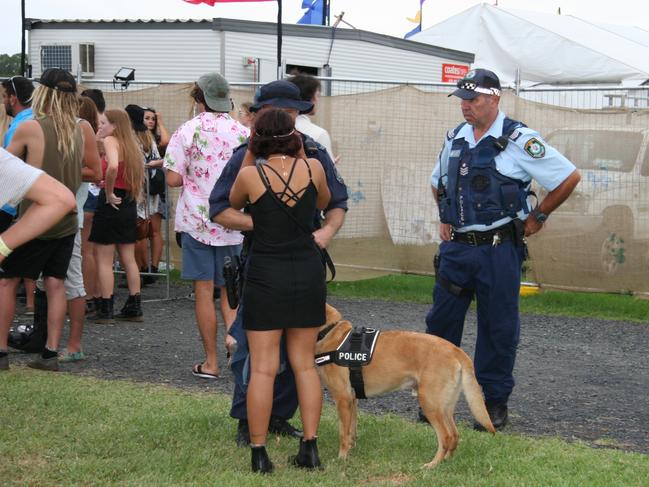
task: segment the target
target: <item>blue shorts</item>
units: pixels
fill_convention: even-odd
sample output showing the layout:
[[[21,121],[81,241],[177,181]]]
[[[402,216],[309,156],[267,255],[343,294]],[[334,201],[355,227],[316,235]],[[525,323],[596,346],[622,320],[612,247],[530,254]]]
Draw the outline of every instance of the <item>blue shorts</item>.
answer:
[[[97,196],[99,195],[94,195],[89,191],[88,190],[88,195],[85,203],[83,207],[83,212],[93,213],[96,211],[99,197]]]
[[[240,254],[241,250],[241,245],[218,246],[212,246],[204,244],[194,239],[187,233],[182,233],[182,267],[181,278],[188,280],[212,280],[216,286],[224,286],[225,282],[223,276],[224,257],[228,256],[232,257]]]

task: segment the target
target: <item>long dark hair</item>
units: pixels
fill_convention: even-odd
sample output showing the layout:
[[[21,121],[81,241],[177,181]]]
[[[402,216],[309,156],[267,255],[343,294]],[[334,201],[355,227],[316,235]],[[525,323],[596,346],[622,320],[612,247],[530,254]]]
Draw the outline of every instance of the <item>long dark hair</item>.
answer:
[[[265,158],[274,153],[282,153],[291,156],[297,156],[301,148],[301,139],[299,134],[295,130],[294,119],[289,114],[282,110],[275,108],[261,110],[256,116],[254,125],[252,129],[253,136],[252,136],[249,148],[256,156]]]

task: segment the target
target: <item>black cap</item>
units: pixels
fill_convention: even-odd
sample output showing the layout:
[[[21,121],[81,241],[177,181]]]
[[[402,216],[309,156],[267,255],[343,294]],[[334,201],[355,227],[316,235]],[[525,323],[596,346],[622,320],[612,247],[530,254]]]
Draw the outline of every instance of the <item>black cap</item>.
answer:
[[[59,68],[47,68],[41,75],[40,79],[37,80],[40,84],[50,88],[61,92],[72,93],[76,92],[76,81],[73,75],[66,70]]]
[[[276,80],[260,87],[255,97],[255,103],[250,109],[251,112],[256,112],[264,106],[269,105],[278,108],[290,108],[298,110],[302,114],[311,112],[313,108],[313,103],[301,99],[300,90],[295,84],[285,80]]]
[[[144,118],[145,110],[140,106],[134,104],[130,104],[125,107],[125,111],[126,111],[130,119],[132,124],[132,128],[137,132],[145,132],[148,130],[144,123]]]
[[[501,85],[498,77],[494,72],[484,69],[475,69],[468,72],[465,77],[457,82],[457,89],[448,96],[456,96],[465,100],[471,100],[482,94],[500,96],[501,92]]]

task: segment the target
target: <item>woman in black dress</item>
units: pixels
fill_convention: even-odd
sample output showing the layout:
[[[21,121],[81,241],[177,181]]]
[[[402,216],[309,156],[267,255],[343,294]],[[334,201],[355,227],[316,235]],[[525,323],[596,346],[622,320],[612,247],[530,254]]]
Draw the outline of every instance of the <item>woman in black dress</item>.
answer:
[[[300,135],[294,130],[294,119],[284,111],[272,108],[263,110],[257,115],[249,147],[257,163],[241,169],[230,193],[230,205],[237,210],[248,205],[253,220],[254,236],[247,263],[243,293],[243,327],[246,331],[251,361],[251,376],[248,388],[247,403],[254,471],[270,472],[272,465],[266,454],[265,445],[272,404],[274,379],[279,367],[280,341],[285,334],[289,360],[295,375],[300,410],[304,431],[299,454],[294,460],[295,465],[305,467],[319,467],[316,440],[322,405],[322,392],[314,358],[318,329],[325,321],[326,286],[325,269],[320,251],[311,234],[315,231],[314,214],[327,206],[330,196],[323,168],[317,159],[304,159]],[[304,463],[305,451],[309,452],[310,461]]]

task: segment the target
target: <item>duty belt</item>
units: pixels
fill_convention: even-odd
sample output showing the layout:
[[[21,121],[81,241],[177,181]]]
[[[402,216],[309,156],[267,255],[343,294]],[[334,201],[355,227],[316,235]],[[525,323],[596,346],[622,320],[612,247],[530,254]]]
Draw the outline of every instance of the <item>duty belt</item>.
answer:
[[[512,223],[509,223],[497,228],[485,231],[479,231],[459,232],[453,231],[451,235],[451,241],[473,246],[485,245],[487,244],[496,245],[502,241],[509,240],[515,240],[515,228]]]

